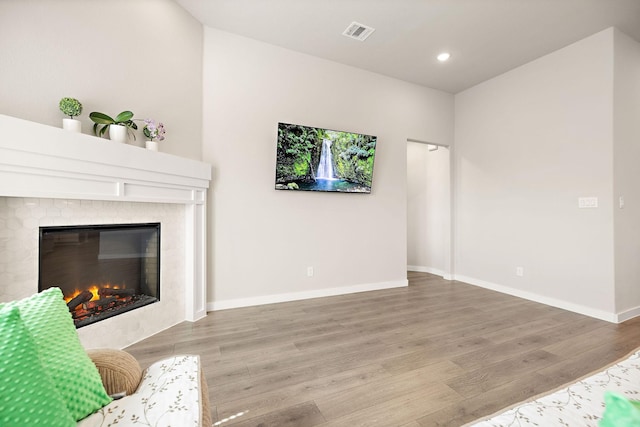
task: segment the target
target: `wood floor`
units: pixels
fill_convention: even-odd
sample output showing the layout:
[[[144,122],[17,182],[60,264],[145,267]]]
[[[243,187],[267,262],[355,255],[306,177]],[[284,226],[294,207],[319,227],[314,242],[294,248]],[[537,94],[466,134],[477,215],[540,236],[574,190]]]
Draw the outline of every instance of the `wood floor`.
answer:
[[[640,318],[617,325],[457,282],[450,282],[426,273],[408,273],[410,287],[213,312],[196,323],[183,323],[128,348],[145,366],[164,356],[187,353],[200,355],[209,385],[213,420],[224,426],[399,426],[458,426],[511,404],[573,380],[623,356],[640,345]]]

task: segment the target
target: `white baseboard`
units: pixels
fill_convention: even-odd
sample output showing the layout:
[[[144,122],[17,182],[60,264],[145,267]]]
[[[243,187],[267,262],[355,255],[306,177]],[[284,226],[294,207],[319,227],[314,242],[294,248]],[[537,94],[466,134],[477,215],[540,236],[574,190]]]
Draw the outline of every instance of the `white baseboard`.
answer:
[[[553,298],[543,296],[530,292],[524,291],[474,278],[461,275],[450,276],[440,270],[419,266],[407,266],[407,271],[425,272],[441,276],[447,280],[455,280],[488,289],[536,302],[570,311],[588,316],[613,323],[620,323],[640,315],[640,306],[616,314]],[[207,311],[213,311],[292,301],[378,290],[409,286],[407,280],[382,282],[344,287],[340,287],[298,292],[219,301],[207,303]]]
[[[632,318],[640,316],[640,307],[637,307],[624,311],[617,314],[617,323],[621,323]]]
[[[407,269],[408,271],[419,272],[423,272],[432,274],[440,276],[444,278],[449,275],[443,270],[438,269],[430,267],[422,266],[411,265],[407,265]]]
[[[455,275],[455,280],[521,298],[551,306],[574,312],[613,323],[619,323],[621,315],[600,310],[554,298],[547,297],[537,294],[509,287],[462,275]],[[639,310],[638,308],[630,311]],[[640,314],[640,310],[638,312],[636,315]]]
[[[408,280],[404,280],[383,282],[350,286],[321,289],[309,291],[269,295],[228,300],[216,301],[207,303],[207,311],[213,311],[244,307],[284,302],[331,296],[378,290],[395,288],[408,286]]]

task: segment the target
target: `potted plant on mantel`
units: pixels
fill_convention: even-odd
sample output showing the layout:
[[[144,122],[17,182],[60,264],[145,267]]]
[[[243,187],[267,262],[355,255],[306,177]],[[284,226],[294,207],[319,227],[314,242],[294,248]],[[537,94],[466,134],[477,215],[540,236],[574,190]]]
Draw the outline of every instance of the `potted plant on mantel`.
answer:
[[[79,133],[81,133],[81,121],[73,118],[80,115],[82,111],[82,104],[78,100],[74,98],[64,97],[59,101],[59,107],[62,112],[70,118],[63,118],[63,129],[68,130]]]
[[[158,142],[159,142],[164,140],[165,129],[163,123],[160,122],[156,124],[156,121],[153,119],[145,119],[144,124],[143,133],[148,140],[145,141],[146,148],[154,151],[158,151]]]
[[[132,130],[138,128],[136,123],[133,120],[134,113],[130,111],[123,111],[115,117],[115,119],[103,113],[97,112],[90,113],[89,117],[94,122],[93,131],[95,136],[104,136],[107,130],[109,130],[109,138],[114,141],[126,143],[128,138],[128,134],[131,134],[135,141],[136,137]]]

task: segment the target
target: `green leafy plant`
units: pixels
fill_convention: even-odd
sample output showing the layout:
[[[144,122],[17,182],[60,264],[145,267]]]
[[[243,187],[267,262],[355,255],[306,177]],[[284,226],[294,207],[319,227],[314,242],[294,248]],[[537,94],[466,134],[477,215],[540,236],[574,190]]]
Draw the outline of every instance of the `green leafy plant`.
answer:
[[[65,97],[60,100],[59,105],[60,110],[66,115],[72,119],[75,117],[80,115],[82,111],[82,104],[78,100],[74,98]]]
[[[111,125],[118,125],[125,126],[129,134],[133,135],[134,140],[136,139],[135,135],[131,129],[138,129],[137,125],[133,120],[134,113],[130,111],[123,111],[115,117],[115,119],[103,113],[95,112],[90,113],[89,117],[94,122],[93,131],[95,136],[103,136]]]

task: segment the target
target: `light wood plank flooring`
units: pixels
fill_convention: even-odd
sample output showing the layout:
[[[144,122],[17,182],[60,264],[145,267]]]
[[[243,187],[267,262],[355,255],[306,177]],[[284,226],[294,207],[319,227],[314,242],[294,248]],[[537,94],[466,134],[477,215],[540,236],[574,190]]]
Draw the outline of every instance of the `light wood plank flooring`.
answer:
[[[623,356],[640,345],[640,318],[616,325],[458,282],[450,282],[429,274],[409,272],[409,287],[214,312],[196,323],[184,322],[126,349],[146,366],[162,357],[174,354],[200,354],[209,385],[213,420],[222,421],[221,426],[395,426],[402,427],[457,426],[573,380]]]

